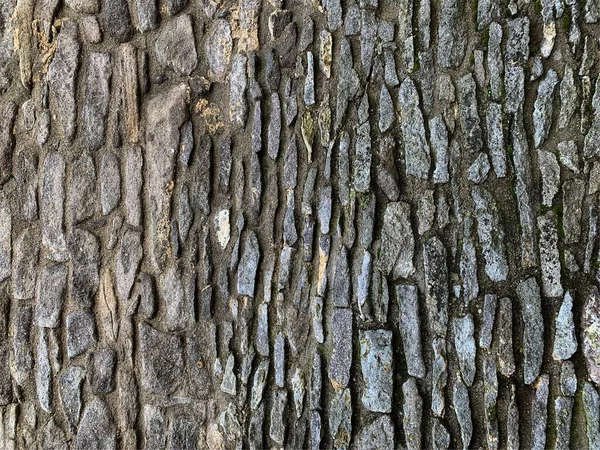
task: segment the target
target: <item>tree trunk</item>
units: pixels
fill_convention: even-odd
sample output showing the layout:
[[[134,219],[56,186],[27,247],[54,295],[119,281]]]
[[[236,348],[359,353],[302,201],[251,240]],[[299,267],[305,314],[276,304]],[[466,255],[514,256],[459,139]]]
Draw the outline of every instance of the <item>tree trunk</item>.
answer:
[[[600,101],[597,77],[598,3],[440,0],[377,0],[309,2],[242,0],[4,0],[0,14],[0,448],[53,449],[243,449],[600,448],[600,309],[597,201],[600,190]]]

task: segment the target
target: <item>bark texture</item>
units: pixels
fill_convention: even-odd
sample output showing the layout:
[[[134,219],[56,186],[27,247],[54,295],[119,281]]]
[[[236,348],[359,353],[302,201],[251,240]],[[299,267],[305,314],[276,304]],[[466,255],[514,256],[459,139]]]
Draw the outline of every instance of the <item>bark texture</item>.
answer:
[[[295,449],[600,448],[600,256],[598,252],[598,197],[600,193],[600,81],[597,62],[600,6],[596,0],[474,0],[269,0],[2,0],[0,12],[0,449]]]

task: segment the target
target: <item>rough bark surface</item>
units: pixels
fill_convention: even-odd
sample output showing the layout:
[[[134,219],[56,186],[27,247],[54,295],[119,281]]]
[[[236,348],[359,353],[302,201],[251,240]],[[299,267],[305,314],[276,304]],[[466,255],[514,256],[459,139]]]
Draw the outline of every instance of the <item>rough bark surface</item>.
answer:
[[[269,0],[2,0],[0,10],[0,448],[5,449],[390,449],[453,448],[598,449],[600,445],[600,258],[597,241],[600,186],[600,84],[598,58],[600,6],[596,0],[474,0]]]

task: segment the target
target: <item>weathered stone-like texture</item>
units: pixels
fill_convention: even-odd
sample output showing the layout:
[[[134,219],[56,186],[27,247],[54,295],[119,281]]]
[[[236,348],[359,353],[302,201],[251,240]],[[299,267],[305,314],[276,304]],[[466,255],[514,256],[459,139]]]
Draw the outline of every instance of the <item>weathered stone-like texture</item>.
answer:
[[[186,107],[186,97],[188,93],[188,87],[184,84],[178,84],[151,99],[148,103],[146,109],[148,123],[146,128],[145,181],[147,207],[146,214],[148,219],[146,238],[150,262],[155,270],[160,272],[165,266],[166,262],[172,254],[172,249],[170,245],[170,231],[171,201],[173,190],[173,182],[176,153],[179,142],[179,128],[189,114]]]
[[[599,445],[600,319],[598,218],[600,189],[600,98],[597,1],[429,1],[333,0],[307,2],[243,0],[6,0],[0,3],[0,449],[252,449],[595,448]]]

